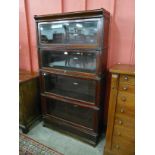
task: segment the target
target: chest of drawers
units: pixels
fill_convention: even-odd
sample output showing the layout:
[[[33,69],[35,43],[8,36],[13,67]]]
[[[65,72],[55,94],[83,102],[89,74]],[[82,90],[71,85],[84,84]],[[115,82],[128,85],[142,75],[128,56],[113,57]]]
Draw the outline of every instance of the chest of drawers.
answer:
[[[108,120],[106,136],[106,141],[104,155],[134,155],[135,153],[135,87],[134,66],[128,65],[116,65],[110,69],[111,76],[110,97],[109,101]]]
[[[23,70],[20,70],[19,79],[19,125],[23,132],[26,133],[30,130],[29,129],[35,121],[41,117],[40,107],[40,103],[39,86],[39,77],[37,73],[31,73],[27,71]]]

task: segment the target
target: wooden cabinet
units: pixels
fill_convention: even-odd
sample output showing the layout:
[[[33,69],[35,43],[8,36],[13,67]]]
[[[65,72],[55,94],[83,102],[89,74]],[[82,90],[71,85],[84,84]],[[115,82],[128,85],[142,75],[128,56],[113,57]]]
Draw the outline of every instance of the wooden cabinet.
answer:
[[[67,131],[68,133],[76,135],[81,139],[91,144],[96,145],[103,122],[101,117],[103,114],[103,103],[105,91],[105,84],[106,68],[108,41],[109,13],[103,9],[98,10],[66,13],[62,14],[46,15],[35,16],[37,33],[39,66],[40,70],[42,105],[42,109],[44,126],[50,126],[55,127],[59,130]]]
[[[110,96],[109,105],[108,118],[108,122],[106,136],[106,141],[104,155],[134,155],[135,153],[135,79],[134,74],[135,76],[134,70],[134,66],[128,65],[115,65],[110,69],[111,75],[111,83]]]
[[[20,70],[19,81],[19,117],[19,123],[20,127],[24,133],[27,133],[32,124],[41,116],[40,107],[40,102],[39,85],[39,77],[37,73],[31,73],[27,71]]]

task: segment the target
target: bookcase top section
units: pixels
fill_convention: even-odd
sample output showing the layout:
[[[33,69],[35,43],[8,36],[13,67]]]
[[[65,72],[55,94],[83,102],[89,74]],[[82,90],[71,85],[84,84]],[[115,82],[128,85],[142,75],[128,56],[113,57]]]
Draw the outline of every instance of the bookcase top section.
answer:
[[[91,10],[84,11],[70,12],[61,13],[53,14],[39,15],[35,15],[34,18],[36,20],[41,20],[56,19],[61,19],[68,18],[72,18],[76,17],[75,18],[79,17],[83,18],[81,17],[96,16],[101,16],[99,15],[106,17],[104,18],[108,18],[110,17],[110,13],[106,10],[102,8],[101,9]]]

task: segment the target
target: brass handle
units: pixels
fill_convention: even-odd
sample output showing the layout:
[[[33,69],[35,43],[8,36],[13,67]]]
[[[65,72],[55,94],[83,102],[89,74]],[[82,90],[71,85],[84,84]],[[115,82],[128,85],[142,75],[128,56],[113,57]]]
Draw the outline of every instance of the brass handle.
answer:
[[[123,99],[121,100],[125,102],[126,101],[126,97],[124,95],[121,99]]]
[[[123,87],[123,90],[126,90],[124,91],[128,90],[128,87]]]
[[[73,82],[73,85],[79,85],[79,83],[75,82]]]
[[[122,133],[118,132],[118,136],[121,136],[121,134]]]
[[[127,81],[128,80],[128,76],[125,76],[124,79],[125,80]]]

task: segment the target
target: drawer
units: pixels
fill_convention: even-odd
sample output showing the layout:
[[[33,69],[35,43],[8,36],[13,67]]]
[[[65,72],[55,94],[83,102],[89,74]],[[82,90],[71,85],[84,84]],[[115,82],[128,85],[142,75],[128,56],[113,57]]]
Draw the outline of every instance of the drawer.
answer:
[[[113,136],[112,143],[112,151],[117,155],[134,155],[135,153],[135,143],[134,141],[130,142],[132,141],[128,141],[128,139],[125,139],[117,136]]]
[[[53,99],[46,98],[45,101],[47,102],[45,102],[47,109],[46,113],[55,117],[57,117],[69,121],[67,122],[78,124],[85,127],[92,129],[94,129],[95,118],[97,117],[98,111],[87,108],[72,104],[68,103]]]
[[[117,104],[116,111],[117,114],[120,114],[125,115],[130,117],[134,117],[135,115],[135,108],[134,104],[132,104],[128,105],[123,103],[121,104]]]
[[[120,75],[120,83],[124,82],[123,83],[125,84],[130,85],[135,85],[135,80],[134,76],[124,75]]]
[[[133,94],[135,93],[135,86],[131,85],[128,85],[128,84],[124,82],[120,82],[119,85],[119,91],[124,92],[130,93]]]
[[[96,100],[96,90],[97,82],[94,80],[82,79],[76,78],[60,75],[52,74],[44,72],[42,73],[43,89],[44,89],[43,92],[51,93],[53,94],[60,95],[64,97],[68,97],[70,98],[79,100],[88,102],[91,104],[95,104]]]
[[[124,128],[127,128],[133,130],[135,129],[135,119],[131,117],[125,116],[127,115],[119,114],[116,113],[115,116],[115,120],[114,124],[117,128],[117,126]]]
[[[116,137],[122,138],[128,141],[133,143],[135,140],[135,130],[134,129],[126,128],[122,126],[114,126],[113,136]]]
[[[123,92],[119,92],[118,95],[117,100],[117,104],[129,106],[128,107],[132,106],[130,107],[133,107],[135,106],[135,95],[133,94],[131,94]]]

